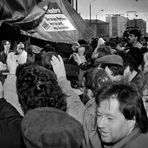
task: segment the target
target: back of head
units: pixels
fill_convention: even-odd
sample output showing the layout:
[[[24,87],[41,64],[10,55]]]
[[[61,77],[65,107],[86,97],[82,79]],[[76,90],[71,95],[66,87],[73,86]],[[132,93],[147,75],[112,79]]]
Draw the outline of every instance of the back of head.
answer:
[[[48,69],[52,70],[51,59],[53,55],[57,57],[58,57],[57,53],[53,51],[48,51],[50,52],[43,53],[42,57],[41,58],[42,66],[46,67]]]
[[[42,52],[43,51],[47,52],[51,51],[55,51],[55,48],[53,44],[46,44],[43,48]]]
[[[136,70],[137,71],[139,66],[142,64],[143,59],[143,55],[139,48],[135,47],[131,47],[129,51],[125,54],[123,61],[124,61],[124,67],[129,66],[130,66],[131,70]]]
[[[97,59],[107,55],[111,55],[111,51],[110,51],[109,47],[105,46],[106,45],[102,45],[96,48],[97,50],[97,51],[94,56],[92,53],[92,59],[96,60]]]
[[[39,108],[29,111],[24,117],[22,123],[22,129],[23,137],[25,144],[27,148],[35,148],[33,147],[42,148],[80,148],[83,138],[83,129],[80,123],[72,117],[66,113],[57,109],[52,108],[42,107],[43,108]]]
[[[119,104],[119,109],[124,116],[127,120],[134,120],[134,118],[136,122],[135,127],[138,127],[142,133],[144,133],[148,131],[148,120],[146,112],[141,95],[138,91],[136,85],[132,84],[126,84],[122,82],[117,82],[119,83],[113,83],[107,86],[106,86],[99,90],[96,96],[96,102],[98,106],[99,106],[101,102],[105,100],[109,100],[113,98],[114,95],[117,100],[118,100]]]
[[[105,44],[106,46],[110,46],[110,47],[115,49],[116,48],[116,44],[115,41],[109,40],[111,41],[106,41]]]
[[[24,112],[25,114],[28,110],[33,109],[39,107],[54,107],[65,111],[66,109],[66,103],[64,95],[61,90],[56,79],[56,75],[51,71],[47,69],[46,68],[33,63],[27,63],[29,64],[25,64],[18,67],[16,73],[17,80],[16,83],[17,92],[19,101]]]
[[[81,45],[83,45],[88,44],[86,40],[80,39],[79,41],[78,39],[78,43]]]
[[[105,85],[111,81],[104,69],[98,68],[92,68],[90,69],[84,73],[85,83],[85,87],[92,90],[94,93],[100,88]]]

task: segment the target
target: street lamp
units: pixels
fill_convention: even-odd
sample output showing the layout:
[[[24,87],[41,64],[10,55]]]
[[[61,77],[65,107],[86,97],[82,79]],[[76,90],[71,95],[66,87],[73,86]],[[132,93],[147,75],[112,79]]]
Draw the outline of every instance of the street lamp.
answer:
[[[96,20],[97,22],[97,17],[98,13],[99,13],[105,10],[103,9],[99,10],[96,14]]]
[[[91,25],[91,4],[96,0],[91,0],[93,1],[90,1],[89,7],[90,19],[90,27]]]

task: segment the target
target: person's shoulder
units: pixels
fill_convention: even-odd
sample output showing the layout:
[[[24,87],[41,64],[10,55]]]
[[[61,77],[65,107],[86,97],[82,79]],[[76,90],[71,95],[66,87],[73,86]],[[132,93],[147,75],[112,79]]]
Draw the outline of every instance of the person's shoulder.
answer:
[[[140,144],[138,145],[142,147],[143,148],[144,148],[148,147],[148,133],[142,133],[139,137],[138,136],[136,140],[137,144]]]
[[[147,148],[148,146],[148,133],[141,133],[135,140],[133,140],[132,144],[131,142],[128,148]]]
[[[144,46],[139,42],[137,42],[136,47],[140,49]]]
[[[96,103],[94,98],[92,99],[91,99],[85,104],[85,108],[87,111],[91,111],[95,109],[96,107]]]
[[[96,116],[96,110],[97,106],[95,100],[96,99],[92,99],[88,101],[85,105],[84,119],[87,121],[85,122],[94,122],[94,120]],[[93,121],[92,119],[93,117]],[[91,121],[90,120],[91,118]]]

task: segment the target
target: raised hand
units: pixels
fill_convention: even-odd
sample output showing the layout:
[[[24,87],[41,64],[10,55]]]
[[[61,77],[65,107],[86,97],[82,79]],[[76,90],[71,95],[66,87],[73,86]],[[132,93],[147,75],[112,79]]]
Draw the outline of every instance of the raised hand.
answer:
[[[73,58],[75,62],[79,65],[82,63],[83,63],[80,57],[77,53],[73,53]]]
[[[53,55],[51,59],[52,59],[51,62],[51,64],[55,73],[56,74],[58,79],[61,77],[66,77],[66,73],[64,63],[62,58],[59,54],[58,56],[59,57],[57,57]]]

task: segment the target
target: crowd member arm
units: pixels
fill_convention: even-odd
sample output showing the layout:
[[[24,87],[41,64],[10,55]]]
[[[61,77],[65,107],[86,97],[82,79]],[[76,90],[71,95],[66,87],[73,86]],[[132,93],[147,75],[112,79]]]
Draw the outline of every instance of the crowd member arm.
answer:
[[[59,85],[61,88],[64,94],[66,94],[67,98],[66,96],[67,106],[67,113],[74,117],[76,119],[80,122],[82,123],[83,119],[84,112],[85,108],[84,104],[82,103],[79,97],[74,91],[71,86],[70,82],[67,80],[66,75],[65,69],[64,65],[63,60],[60,55],[59,57],[58,55],[58,58],[54,56],[53,55],[51,63],[53,67],[53,69],[55,73],[57,76],[57,78]]]
[[[3,98],[3,94],[1,94],[0,97],[0,147],[5,148],[22,148],[24,147],[21,132],[21,123],[22,117],[14,107],[10,104]],[[2,93],[2,89],[3,89],[1,82],[0,84],[0,93]]]

